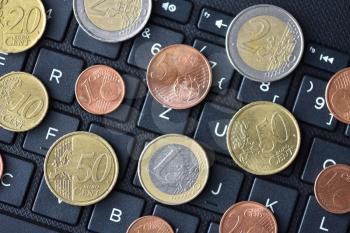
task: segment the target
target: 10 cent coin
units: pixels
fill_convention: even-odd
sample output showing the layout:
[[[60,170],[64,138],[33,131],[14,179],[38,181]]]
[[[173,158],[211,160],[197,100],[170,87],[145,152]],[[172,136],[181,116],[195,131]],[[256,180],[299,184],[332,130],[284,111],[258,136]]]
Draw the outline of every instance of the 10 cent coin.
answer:
[[[144,189],[152,198],[161,203],[169,205],[178,205],[186,203],[198,196],[204,188],[207,182],[209,174],[209,163],[205,151],[197,142],[190,138],[182,135],[172,134],[161,136],[149,143],[140,156],[138,167],[138,174],[142,185]]]
[[[280,105],[270,102],[259,101],[247,105],[238,111],[231,120],[227,132],[227,145],[231,156],[238,166],[247,171],[253,174],[260,175],[269,175],[277,173],[288,167],[295,159],[299,150],[301,137],[299,127],[297,122],[293,115],[286,109]]]
[[[117,157],[112,147],[104,139],[97,135],[85,132],[75,132],[66,135],[57,140],[51,147],[46,156],[44,166],[44,173],[46,182],[49,188],[56,197],[69,204],[79,206],[87,206],[98,202],[105,198],[112,190],[117,180],[119,168]]]
[[[174,233],[173,229],[172,228],[166,221],[159,217],[153,216],[144,216],[134,221],[130,226],[127,231],[127,233]]]

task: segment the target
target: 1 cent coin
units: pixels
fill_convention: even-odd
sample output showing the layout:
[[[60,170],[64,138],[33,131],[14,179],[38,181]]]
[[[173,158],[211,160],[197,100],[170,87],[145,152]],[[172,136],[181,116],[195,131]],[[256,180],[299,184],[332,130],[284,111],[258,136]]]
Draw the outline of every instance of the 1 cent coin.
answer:
[[[231,207],[226,211],[221,220],[219,230],[220,233],[240,233],[244,232],[255,233],[277,233],[278,231],[277,222],[274,216],[265,206],[255,202],[249,201],[244,201],[236,204]]]
[[[336,73],[329,81],[327,85],[325,96],[326,96],[326,101],[329,111],[333,114],[335,118],[342,122],[346,124],[350,124],[350,68],[346,68]]]
[[[76,82],[75,91],[76,97],[78,102],[83,109],[90,113],[97,115],[104,115],[110,113],[114,111],[119,107],[123,100],[125,95],[125,86],[124,82],[122,78],[118,72],[112,68],[104,65],[96,65],[88,68],[80,74]]]
[[[0,153],[0,179],[2,177],[4,168],[3,163],[2,157]]]
[[[133,222],[130,226],[127,231],[127,233],[174,233],[173,229],[172,228],[166,221],[159,217],[153,216],[146,216],[138,219]]]
[[[211,67],[207,59],[197,50],[191,46],[178,44],[178,45],[169,46],[161,50],[151,61],[148,67],[147,74],[147,83],[151,94],[159,103],[173,109],[187,109],[197,105],[206,97],[210,89],[212,82],[212,72]]]
[[[330,212],[336,214],[344,214],[350,212],[350,166],[338,164],[328,167],[321,172],[318,176],[315,183],[314,190],[316,198],[321,207]]]

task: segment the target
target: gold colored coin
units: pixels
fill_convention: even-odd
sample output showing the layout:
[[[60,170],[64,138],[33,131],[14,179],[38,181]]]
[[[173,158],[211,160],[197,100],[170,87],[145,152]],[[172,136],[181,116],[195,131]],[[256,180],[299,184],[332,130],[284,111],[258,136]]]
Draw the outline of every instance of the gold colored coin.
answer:
[[[85,206],[97,203],[106,197],[112,190],[117,180],[119,168],[117,157],[112,147],[101,137],[92,133],[82,132],[75,132],[66,135],[57,140],[51,147],[46,156],[44,166],[44,173],[46,182],[49,188],[56,197],[69,204],[79,206]]]
[[[274,16],[269,16],[257,16],[244,23],[238,33],[237,42],[237,46],[239,54],[242,59],[247,65],[256,70],[265,72],[277,70],[289,62],[288,58],[292,55],[294,48],[294,36],[285,22]],[[278,51],[280,44],[283,44],[283,55],[279,53],[282,51]]]
[[[142,185],[144,189],[152,198],[161,203],[169,205],[178,205],[186,203],[192,200],[198,196],[204,188],[207,182],[209,174],[209,163],[205,151],[197,142],[190,138],[182,135],[173,134],[169,134],[158,137],[150,143],[148,145],[141,154],[138,166],[138,174]]]
[[[85,12],[89,19],[94,25],[103,30],[110,31],[119,31],[125,29],[135,22],[141,13],[142,4],[141,0],[107,0],[103,1],[93,0],[84,0]]]
[[[45,30],[46,24],[46,14],[44,6],[40,0],[0,0],[0,51],[8,53],[17,53],[25,51],[29,49],[35,45],[39,40],[42,36]]]
[[[24,132],[34,128],[41,123],[47,113],[49,102],[48,94],[44,85],[37,78],[30,74],[22,72],[13,72],[5,75],[0,78],[0,127],[4,128],[10,131],[17,132]]]
[[[297,122],[293,115],[285,108],[277,104],[269,102],[260,101],[249,104],[238,111],[231,120],[228,128],[227,137],[227,145],[231,156],[238,166],[247,171],[253,174],[260,175],[269,175],[277,173],[288,167],[295,159],[299,150],[301,137],[299,127]]]

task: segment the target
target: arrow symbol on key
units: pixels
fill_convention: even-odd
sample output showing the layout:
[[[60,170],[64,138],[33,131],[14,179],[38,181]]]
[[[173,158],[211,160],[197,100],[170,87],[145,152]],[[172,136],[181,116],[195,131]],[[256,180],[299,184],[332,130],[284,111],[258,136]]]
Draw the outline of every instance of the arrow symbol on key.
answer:
[[[325,56],[322,54],[321,53],[320,60],[326,61],[324,62],[328,63],[333,64],[335,59],[334,57]]]

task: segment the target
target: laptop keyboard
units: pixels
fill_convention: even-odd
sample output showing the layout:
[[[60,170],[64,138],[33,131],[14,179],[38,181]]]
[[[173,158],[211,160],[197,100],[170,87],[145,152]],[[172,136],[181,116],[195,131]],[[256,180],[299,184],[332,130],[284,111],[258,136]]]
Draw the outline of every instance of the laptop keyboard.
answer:
[[[44,83],[53,100],[48,113],[41,125],[25,134],[16,134],[0,129],[0,147],[6,169],[0,183],[0,232],[23,232],[27,233],[56,232],[79,232],[124,233],[133,220],[141,216],[153,214],[162,217],[172,225],[176,233],[219,233],[218,224],[223,212],[237,200],[254,200],[266,205],[276,215],[281,233],[347,233],[350,229],[350,215],[331,215],[320,208],[312,195],[314,178],[325,165],[337,163],[350,164],[350,146],[345,146],[346,140],[342,138],[341,143],[330,142],[322,138],[331,138],[335,133],[341,137],[350,136],[350,131],[336,121],[328,111],[324,98],[326,83],[331,74],[349,65],[349,55],[316,43],[308,43],[301,68],[308,71],[302,73],[300,68],[289,77],[273,83],[257,83],[241,77],[234,71],[227,58],[223,40],[234,14],[204,6],[197,1],[174,0],[168,1],[154,0],[153,12],[154,16],[142,32],[132,40],[122,43],[111,44],[100,42],[88,36],[78,25],[73,17],[71,0],[42,0],[47,10],[48,24],[44,40],[31,52],[16,54],[0,54],[0,76],[10,71],[23,69],[34,74]],[[257,178],[233,166],[226,147],[226,133],[230,117],[244,104],[260,100],[267,100],[282,104],[291,109],[300,123],[305,137],[304,144],[295,165],[278,175]],[[67,205],[53,196],[48,189],[43,177],[42,165],[45,154],[54,141],[65,134],[79,130],[93,132],[105,138],[116,150],[119,160],[120,174],[116,189],[103,201],[93,206],[84,208]],[[168,133],[179,133],[191,136],[205,147],[212,160],[209,181],[203,193],[189,204],[175,207],[166,207],[151,200],[141,188],[136,171],[138,156],[147,142],[159,135]],[[175,111],[161,105],[147,92],[143,78],[149,62],[153,56],[166,46],[183,42],[192,45],[208,57],[213,70],[213,87],[206,102],[192,110]],[[117,111],[102,117],[91,116],[80,109],[74,99],[74,87],[76,79],[85,66],[104,63],[114,66],[123,74],[127,90],[125,101]]]

